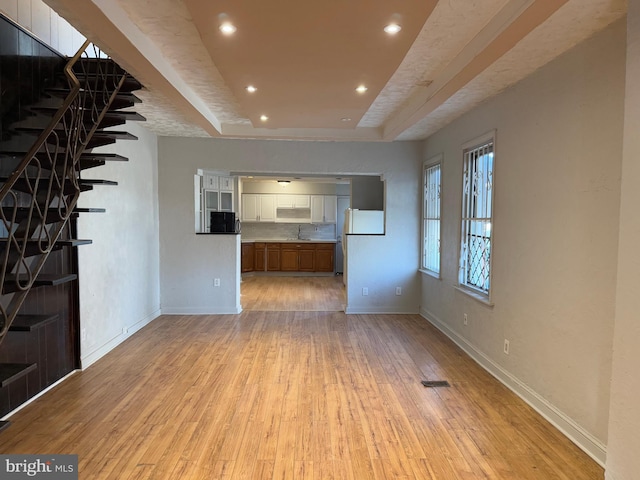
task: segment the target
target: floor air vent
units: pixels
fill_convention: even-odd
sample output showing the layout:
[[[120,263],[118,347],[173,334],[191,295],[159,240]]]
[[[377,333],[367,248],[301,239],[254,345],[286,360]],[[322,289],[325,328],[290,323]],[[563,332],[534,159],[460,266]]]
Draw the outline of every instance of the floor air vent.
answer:
[[[424,387],[428,387],[432,388],[439,387],[450,387],[450,384],[446,381],[442,380],[428,381],[426,380],[421,382]]]

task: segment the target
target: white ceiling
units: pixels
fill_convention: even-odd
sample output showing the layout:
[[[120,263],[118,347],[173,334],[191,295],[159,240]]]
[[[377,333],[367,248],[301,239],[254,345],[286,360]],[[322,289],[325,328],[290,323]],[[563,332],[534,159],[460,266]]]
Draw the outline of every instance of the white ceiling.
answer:
[[[424,139],[484,100],[500,92],[625,14],[626,0],[368,0],[324,0],[320,3],[295,0],[117,0],[45,0],[49,5],[100,46],[146,86],[139,94],[144,103],[135,109],[147,117],[146,127],[160,135],[336,140],[383,141]],[[224,18],[232,21],[238,30],[231,36],[223,36],[217,27]],[[382,27],[394,19],[404,28],[395,36],[385,34]],[[369,87],[365,95],[354,92],[359,83]],[[251,95],[244,88],[251,83],[259,89]],[[265,123],[260,120],[262,113],[270,117]]]

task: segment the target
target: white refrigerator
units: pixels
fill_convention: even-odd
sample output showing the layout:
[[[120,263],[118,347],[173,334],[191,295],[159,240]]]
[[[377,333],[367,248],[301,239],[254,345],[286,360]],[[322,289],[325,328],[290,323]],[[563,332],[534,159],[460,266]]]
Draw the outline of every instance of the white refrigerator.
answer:
[[[342,243],[342,248],[344,257],[343,280],[345,286],[347,282],[348,272],[347,264],[348,254],[347,242],[343,235],[352,234],[384,234],[384,211],[349,209],[345,209],[345,216]]]
[[[384,211],[372,210],[346,209],[345,215],[344,234],[384,234]]]

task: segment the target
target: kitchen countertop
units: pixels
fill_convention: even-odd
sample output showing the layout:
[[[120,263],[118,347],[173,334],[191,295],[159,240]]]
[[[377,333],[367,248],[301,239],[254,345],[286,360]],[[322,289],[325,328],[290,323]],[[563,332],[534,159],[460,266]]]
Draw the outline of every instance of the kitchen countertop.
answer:
[[[248,239],[242,238],[242,243],[257,243],[255,242],[264,243],[333,243],[337,243],[337,239],[289,239],[291,238],[283,239]]]

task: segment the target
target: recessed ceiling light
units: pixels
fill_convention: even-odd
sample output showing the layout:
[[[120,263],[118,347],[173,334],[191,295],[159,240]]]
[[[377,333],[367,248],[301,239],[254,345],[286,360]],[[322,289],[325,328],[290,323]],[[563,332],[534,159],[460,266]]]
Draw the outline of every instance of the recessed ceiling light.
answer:
[[[341,119],[342,122],[347,122],[351,121],[351,118],[347,117],[344,117],[342,118]]]
[[[356,88],[356,91],[361,94],[365,93],[368,89],[369,88],[364,85],[361,85]]]
[[[384,27],[384,30],[387,34],[394,35],[401,31],[402,27],[399,24],[395,23],[390,23]]]
[[[262,115],[261,114],[260,119],[262,122],[265,122],[270,118],[266,115]]]
[[[247,92],[252,93],[256,92],[257,90],[256,86],[250,85],[246,87]]]
[[[230,35],[236,32],[237,28],[230,22],[226,21],[221,24],[219,28],[221,32],[225,35]]]

